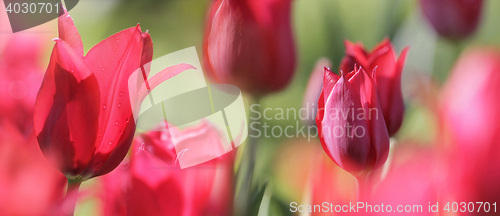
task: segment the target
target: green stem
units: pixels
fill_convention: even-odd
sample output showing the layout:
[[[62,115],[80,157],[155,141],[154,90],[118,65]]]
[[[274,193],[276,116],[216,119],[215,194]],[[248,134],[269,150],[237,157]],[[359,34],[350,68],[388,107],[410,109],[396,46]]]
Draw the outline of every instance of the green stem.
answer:
[[[356,177],[356,181],[357,197],[357,201],[360,202],[366,202],[370,199],[371,193],[370,178],[369,173],[368,175],[364,175],[362,176]]]
[[[260,117],[259,119],[260,112],[258,108],[251,112],[250,113],[249,124],[255,130],[251,130],[248,139],[247,145],[245,148],[244,155],[241,163],[239,167],[239,171],[241,183],[241,187],[239,192],[237,196],[235,208],[235,215],[244,215],[248,214],[252,195],[251,190],[252,180],[254,172],[257,149],[258,143],[258,139],[257,135],[260,130]],[[259,99],[255,98],[255,104],[259,104]],[[242,168],[247,168],[243,171]]]
[[[76,194],[77,194],[79,189],[82,182],[81,181],[68,179],[67,189],[66,196],[67,202],[69,202],[67,215],[71,215],[70,216],[74,215],[74,212],[76,204],[77,199]]]

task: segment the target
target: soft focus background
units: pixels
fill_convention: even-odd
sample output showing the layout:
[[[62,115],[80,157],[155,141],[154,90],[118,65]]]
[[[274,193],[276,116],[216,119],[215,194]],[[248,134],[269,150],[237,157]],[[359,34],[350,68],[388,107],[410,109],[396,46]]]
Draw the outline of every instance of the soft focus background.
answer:
[[[454,63],[462,52],[470,47],[479,46],[500,48],[500,1],[494,0],[485,1],[480,25],[474,35],[464,40],[456,41],[447,40],[438,36],[423,17],[416,0],[294,0],[292,13],[293,19],[292,23],[296,41],[298,57],[297,69],[293,82],[283,91],[261,99],[262,109],[271,108],[267,115],[274,116],[277,108],[285,109],[290,108],[300,109],[310,74],[317,60],[324,56],[333,62],[333,69],[338,68],[340,60],[344,54],[343,40],[362,42],[368,50],[386,37],[390,38],[396,49],[397,55],[406,45],[410,47],[403,74],[402,84],[406,108],[405,120],[401,129],[397,135],[397,145],[406,146],[410,149],[419,149],[431,146],[438,146],[441,141],[437,133],[439,128],[438,117],[435,106],[440,87],[446,81]],[[81,35],[85,53],[98,42],[123,29],[128,28],[140,23],[143,30],[149,30],[154,44],[154,58],[191,46],[196,46],[200,58],[204,26],[209,0],[105,0],[82,0],[70,13]],[[350,175],[339,169],[326,158],[317,138],[307,139],[307,137],[290,138],[283,137],[260,138],[254,178],[256,184],[268,183],[261,208],[267,208],[268,215],[290,215],[289,202],[306,202],[312,189],[308,184],[311,180],[311,172],[320,168],[324,157],[329,170],[334,170],[337,184],[341,185],[338,194],[350,202],[354,195],[354,180]],[[14,34],[10,33],[10,29],[2,2],[0,9],[0,54],[6,53],[12,38],[20,38],[24,41],[34,41],[40,54],[31,60],[41,75],[47,66],[50,53],[54,43],[50,40],[57,37],[57,22],[53,21],[37,27]],[[96,196],[99,186],[98,178],[82,183],[83,194],[76,207],[76,215],[100,215],[101,204]],[[262,120],[272,127],[277,125],[283,128],[290,125],[295,128],[297,120],[301,126],[306,123],[292,118],[285,120]],[[397,158],[401,160],[416,154],[417,150],[413,151],[405,149]],[[26,55],[36,51],[33,46]],[[6,76],[7,71],[0,71],[1,76]],[[25,42],[20,42],[19,47],[26,46]],[[246,100],[248,107],[251,100]],[[4,112],[0,115],[10,115]]]

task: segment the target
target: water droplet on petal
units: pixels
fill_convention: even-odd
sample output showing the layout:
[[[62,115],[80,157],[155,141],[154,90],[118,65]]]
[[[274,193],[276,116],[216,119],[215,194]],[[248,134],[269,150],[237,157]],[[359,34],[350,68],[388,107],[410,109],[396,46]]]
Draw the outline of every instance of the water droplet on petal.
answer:
[[[126,118],[126,122],[128,123],[129,122],[129,118]]]
[[[114,48],[111,50],[116,51],[116,49]]]
[[[142,143],[140,147],[141,150],[144,150],[145,148],[145,143]]]
[[[120,92],[119,95],[122,96],[123,96],[123,92]]]
[[[71,73],[74,73],[74,70],[71,70]]]
[[[117,120],[115,123],[116,127],[119,123]]]
[[[119,39],[115,40],[118,42],[119,42]]]
[[[107,144],[112,145],[112,141],[111,141]]]
[[[106,105],[103,105],[103,109],[106,109]]]
[[[104,71],[105,69],[106,68],[102,67],[101,70]]]
[[[173,74],[171,75],[169,76],[172,77],[175,75]]]
[[[118,106],[119,109],[121,107],[121,103],[119,103]]]

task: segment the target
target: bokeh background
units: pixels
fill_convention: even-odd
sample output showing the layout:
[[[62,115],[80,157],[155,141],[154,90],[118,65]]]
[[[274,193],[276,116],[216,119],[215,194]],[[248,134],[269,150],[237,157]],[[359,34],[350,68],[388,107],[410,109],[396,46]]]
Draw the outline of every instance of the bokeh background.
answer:
[[[431,105],[441,85],[445,82],[456,60],[463,50],[476,46],[484,46],[500,48],[500,1],[494,0],[485,1],[479,27],[474,35],[464,40],[454,41],[439,37],[422,15],[417,0],[293,0],[292,23],[298,57],[296,73],[290,85],[282,91],[265,97],[261,100],[262,109],[271,108],[269,115],[276,113],[276,108],[286,109],[291,108],[300,109],[310,74],[317,60],[323,57],[330,59],[335,70],[344,54],[344,39],[361,42],[369,49],[385,38],[390,38],[398,54],[406,46],[410,47],[403,74],[402,84],[406,108],[405,119],[401,130],[397,135],[398,145],[425,146],[438,145],[438,117]],[[81,35],[85,52],[100,41],[121,30],[140,23],[143,30],[149,30],[154,44],[154,58],[188,47],[195,46],[201,58],[204,25],[210,0],[82,0],[70,13]],[[268,215],[292,215],[289,211],[289,203],[303,201],[310,190],[308,186],[311,171],[317,159],[325,156],[317,139],[283,137],[260,138],[254,178],[256,183],[268,182],[264,201],[268,210]],[[0,7],[0,53],[4,48],[9,38],[14,37],[30,38],[41,44],[41,54],[36,63],[43,73],[47,65],[53,43],[51,39],[57,37],[57,22],[53,21],[31,29],[14,34],[10,32],[3,1]],[[75,215],[100,215],[100,200],[93,196],[98,187],[99,181],[94,179],[82,184],[82,191],[87,194],[78,202]],[[354,179],[342,170],[337,170],[340,181],[347,197],[353,197]],[[290,125],[295,126],[298,119],[263,121],[272,127],[277,125],[283,128]],[[252,101],[247,99],[247,107]],[[299,121],[300,126],[306,123]]]

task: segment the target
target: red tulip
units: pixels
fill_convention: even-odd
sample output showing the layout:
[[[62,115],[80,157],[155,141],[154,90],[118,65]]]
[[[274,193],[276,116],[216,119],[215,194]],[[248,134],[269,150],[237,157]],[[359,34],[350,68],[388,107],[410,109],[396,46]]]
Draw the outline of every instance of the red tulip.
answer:
[[[349,41],[345,40],[346,54],[342,60],[340,66],[340,70],[349,71],[356,65],[360,66],[368,71],[372,71],[376,68],[375,82],[377,83],[377,90],[380,103],[388,131],[390,136],[394,135],[400,128],[403,120],[404,110],[404,105],[401,88],[401,77],[405,59],[408,49],[407,47],[402,51],[400,57],[396,60],[395,53],[389,40],[385,39],[374,48],[370,53],[365,50],[362,44],[354,44]]]
[[[203,46],[205,69],[208,76],[219,83],[232,84],[247,92],[258,96],[281,90],[289,83],[293,75],[295,67],[295,52],[290,20],[291,0],[219,0],[213,3],[211,7],[204,37],[204,48]]]
[[[460,39],[469,36],[474,33],[478,26],[480,21],[483,3],[483,0],[419,0],[420,6],[423,13],[437,33],[444,37],[452,39]]]
[[[103,198],[105,202],[104,209],[104,215],[125,215],[129,216],[140,215],[173,215],[186,216],[209,215],[230,215],[232,200],[233,155],[229,153],[219,158],[182,170],[177,162],[177,157],[183,157],[176,153],[169,131],[154,131],[142,135],[134,140],[130,162],[125,162],[117,169],[102,178],[105,191]],[[209,129],[209,125],[202,123],[201,127],[187,129],[183,132],[192,145],[206,144],[206,137],[214,136],[214,130]]]
[[[366,175],[383,164],[387,158],[389,150],[389,137],[382,113],[377,94],[377,89],[373,75],[367,73],[361,68],[348,73],[342,73],[340,77],[327,68],[325,68],[323,87],[323,91],[318,102],[318,114],[316,118],[316,123],[318,127],[319,136],[324,150],[333,161],[342,168],[357,177]]]
[[[84,56],[81,38],[71,18],[67,13],[59,17],[59,38],[55,40],[55,45],[51,56],[49,65],[36,100],[34,118],[34,125],[40,147],[46,156],[56,164],[59,170],[72,180],[81,181],[108,173],[120,164],[130,147],[136,128],[132,112],[132,106],[129,95],[133,96],[138,93],[128,91],[128,80],[132,73],[141,67],[145,76],[149,73],[147,66],[142,67],[152,60],[153,47],[150,35],[141,31],[139,25],[122,31],[102,41],[94,47]],[[154,76],[161,80],[172,72],[168,69]],[[176,68],[174,72],[179,72],[193,67]]]
[[[451,179],[456,183],[454,191],[458,193],[457,198],[465,202],[481,202],[500,203],[500,188],[498,184],[500,180],[500,139],[500,100],[500,85],[500,51],[491,49],[478,49],[466,51],[458,60],[452,71],[451,76],[443,89],[441,96],[440,116],[445,130],[441,134],[447,135],[445,140],[449,140],[455,150],[452,155],[453,160],[450,161]]]

